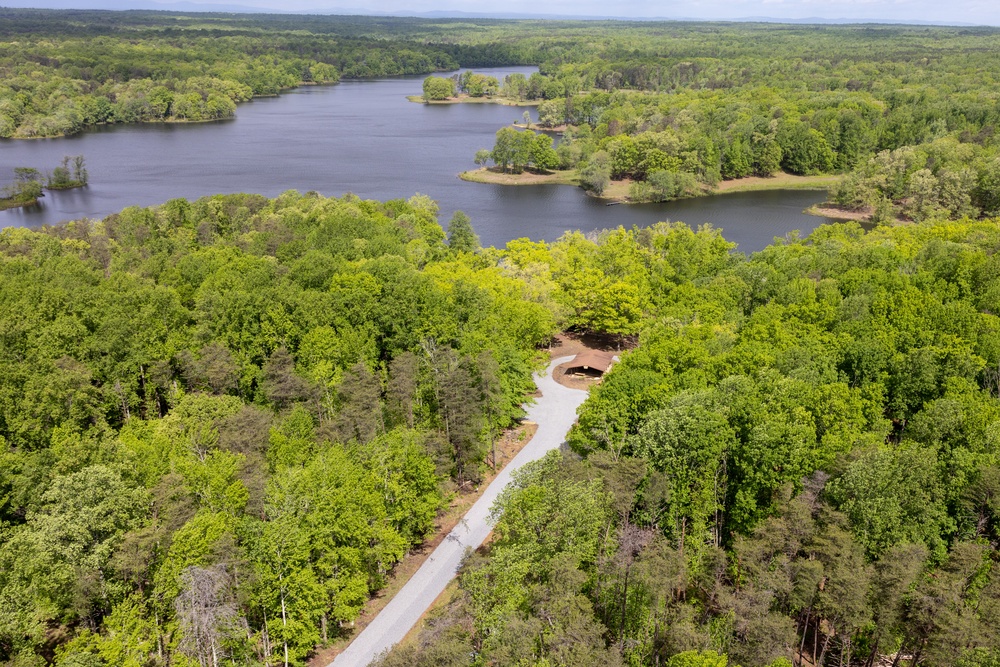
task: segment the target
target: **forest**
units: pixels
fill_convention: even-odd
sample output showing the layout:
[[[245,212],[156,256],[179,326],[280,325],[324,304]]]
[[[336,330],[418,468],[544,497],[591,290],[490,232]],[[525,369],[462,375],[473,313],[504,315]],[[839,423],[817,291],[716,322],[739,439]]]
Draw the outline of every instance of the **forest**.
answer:
[[[443,225],[436,202],[422,195],[382,202],[290,190],[281,195],[227,194],[126,209],[102,219],[0,231],[0,665],[7,667],[304,666],[318,650],[349,635],[364,605],[386,585],[403,559],[428,540],[444,507],[476,488],[497,464],[496,441],[522,418],[551,339],[561,331],[598,334],[618,343],[621,360],[591,391],[564,448],[521,470],[496,505],[491,542],[466,558],[456,584],[411,640],[380,659],[382,667],[806,667],[998,667],[1000,660],[1000,157],[996,136],[999,32],[985,28],[510,21],[0,9],[0,138],[57,136],[103,123],[209,120],[233,115],[236,103],[305,83],[515,64],[539,65],[530,77],[433,77],[426,93],[492,95],[539,103],[539,125],[563,136],[501,127],[494,147],[476,156],[505,170],[573,168],[594,191],[614,179],[631,181],[635,199],[669,199],[754,173],[843,174],[829,198],[842,208],[870,212],[875,225],[826,224],[805,237],[792,233],[748,257],[715,228],[672,222],[481,248],[471,219],[459,212]],[[87,181],[82,156],[50,173],[54,188]],[[25,166],[18,183],[39,190],[41,173]]]
[[[387,657],[383,665],[870,665],[888,656],[903,665],[993,667],[1000,658],[1000,233],[996,221],[929,222],[864,231],[854,223],[821,227],[806,239],[792,235],[747,259],[713,229],[670,223],[591,236],[570,232],[552,245],[519,238],[502,249],[479,248],[467,217],[457,214],[444,231],[425,196],[383,203],[289,192],[274,200],[235,194],[124,211],[100,221],[0,232],[3,464],[0,468],[0,657],[7,665],[210,665],[213,650],[227,664],[284,664],[302,664],[313,648],[337,637],[405,553],[425,537],[446,497],[461,491],[490,465],[490,440],[519,416],[540,346],[559,328],[599,331],[639,342],[585,402],[567,449],[524,471],[499,501],[494,541],[464,565],[456,600],[434,616],[420,641]]]
[[[115,12],[0,9],[0,138],[27,138],[72,135],[94,125],[166,121],[185,122],[217,120],[232,117],[239,103],[301,85],[335,83],[338,79],[394,76],[455,69],[459,64],[449,52],[411,41],[388,41],[365,35],[362,26],[342,37],[310,32],[308,18],[288,25],[260,18],[241,20],[238,15],[180,14],[153,12]]]
[[[845,183],[831,200],[846,210],[867,212],[874,221],[997,215],[1000,209],[994,195],[1000,174],[1000,150],[994,137],[999,118],[995,95],[998,35],[995,29],[851,27],[771,27],[742,25],[668,25],[655,37],[637,26],[600,33],[608,42],[572,54],[544,55],[539,74],[509,76],[500,89],[503,97],[538,101],[538,127],[561,130],[557,164],[536,161],[525,151],[511,164],[502,134],[487,157],[502,171],[576,169],[581,185],[600,196],[612,181],[627,182],[629,201],[664,201],[709,192],[722,180],[772,176],[782,172],[798,175],[846,174]]]
[[[854,223],[821,227],[806,239],[792,236],[749,258],[735,253],[717,230],[664,223],[648,230],[611,230],[593,239],[571,232],[552,245],[514,240],[501,255],[508,269],[563,306],[562,317],[575,326],[638,336],[638,344],[589,395],[566,450],[524,470],[494,508],[497,525],[490,546],[469,557],[450,602],[434,611],[417,640],[384,658],[381,667],[492,665],[634,665],[703,666],[876,665],[992,667],[1000,663],[1000,246],[1000,225],[967,220],[862,230]]]
[[[457,214],[447,233],[436,222],[436,205],[424,196],[382,203],[291,192],[273,201],[256,195],[217,196],[191,203],[177,199],[154,209],[127,209],[100,222],[79,222],[38,231],[9,227],[0,234],[0,663],[7,665],[198,665],[214,651],[235,664],[299,664],[316,645],[337,635],[339,624],[351,621],[403,555],[426,535],[445,499],[477,481],[490,460],[492,440],[520,414],[539,346],[554,330],[553,314],[527,297],[524,283],[479,258],[468,218]]]

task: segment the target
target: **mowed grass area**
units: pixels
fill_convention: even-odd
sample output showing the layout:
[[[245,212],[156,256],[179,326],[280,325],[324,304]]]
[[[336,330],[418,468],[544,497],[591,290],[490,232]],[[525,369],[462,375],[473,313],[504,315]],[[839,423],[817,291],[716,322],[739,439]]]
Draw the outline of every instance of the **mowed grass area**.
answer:
[[[841,177],[836,175],[801,176],[784,173],[780,173],[771,177],[750,177],[720,182],[715,189],[706,188],[700,196],[708,196],[727,193],[770,190],[799,189],[824,190],[835,184]],[[579,173],[577,169],[559,170],[543,173],[526,170],[520,173],[507,173],[499,170],[495,167],[485,167],[467,171],[459,174],[460,179],[471,182],[514,186],[554,184],[580,186]],[[612,180],[599,198],[624,203],[630,203],[629,195],[632,179]]]
[[[827,189],[838,181],[842,177],[838,175],[826,175],[800,176],[783,172],[769,177],[749,177],[720,182],[714,191],[707,192],[707,194],[785,189],[813,189],[818,190]]]

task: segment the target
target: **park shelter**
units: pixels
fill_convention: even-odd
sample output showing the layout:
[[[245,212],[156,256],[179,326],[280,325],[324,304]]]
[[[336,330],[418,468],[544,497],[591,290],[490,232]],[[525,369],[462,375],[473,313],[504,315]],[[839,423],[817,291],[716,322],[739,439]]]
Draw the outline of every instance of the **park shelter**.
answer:
[[[566,373],[570,374],[585,375],[593,377],[601,377],[613,364],[617,359],[615,353],[606,351],[596,350],[588,350],[577,355],[566,367]]]

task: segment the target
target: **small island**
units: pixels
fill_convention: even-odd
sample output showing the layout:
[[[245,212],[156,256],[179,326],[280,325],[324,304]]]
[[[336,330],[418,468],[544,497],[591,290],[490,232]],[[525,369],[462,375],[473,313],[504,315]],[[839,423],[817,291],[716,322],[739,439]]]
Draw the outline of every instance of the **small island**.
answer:
[[[89,177],[83,155],[64,157],[60,166],[55,168],[43,178],[42,173],[37,169],[29,167],[19,167],[14,169],[15,175],[14,183],[4,188],[0,197],[0,210],[37,205],[40,197],[44,196],[43,190],[64,190],[83,187],[88,184]]]
[[[429,76],[423,82],[422,95],[406,96],[410,102],[429,104],[460,104],[464,103],[495,104],[510,106],[538,106],[542,100],[543,82],[544,78],[536,72],[529,78],[519,73],[508,75],[502,83],[495,77],[476,73],[470,70],[449,77]]]
[[[703,186],[698,190],[690,193],[687,197],[709,196],[728,193],[771,190],[825,190],[837,182],[837,176],[802,176],[780,172],[769,177],[748,177],[719,182],[715,187]],[[584,187],[579,169],[557,169],[550,171],[541,171],[529,168],[517,173],[508,173],[496,167],[483,167],[461,172],[458,177],[468,182],[485,183],[510,186],[555,184]],[[641,203],[631,198],[630,191],[636,181],[627,179],[609,181],[600,194],[588,189],[586,194],[622,204]],[[818,216],[857,220],[867,220],[867,215],[862,212],[853,212],[831,208],[832,205],[817,205],[806,212]]]
[[[615,203],[639,203],[660,202],[732,192],[789,189],[805,189],[826,190],[836,185],[841,178],[836,175],[796,175],[777,170],[767,175],[752,175],[724,180],[698,178],[695,174],[683,171],[665,159],[663,168],[649,169],[641,179],[622,172],[605,150],[596,150],[587,161],[580,158],[579,147],[574,147],[572,129],[568,129],[558,149],[554,148],[552,136],[533,132],[527,116],[521,130],[506,126],[498,131],[493,149],[480,149],[475,155],[475,161],[480,168],[459,173],[459,177],[464,181],[505,185],[531,185],[554,184],[580,186],[591,196]],[[823,210],[807,211],[816,215],[831,217]]]
[[[692,152],[673,154],[652,144],[640,146],[626,135],[596,137],[589,126],[554,125],[546,113],[542,113],[538,123],[532,123],[529,112],[524,112],[523,121],[497,130],[494,148],[477,150],[473,161],[481,168],[460,173],[459,177],[465,181],[506,185],[564,184],[582,187],[588,195],[613,203],[654,203],[733,192],[798,189],[827,190],[837,187],[843,177],[828,173],[791,173],[784,171],[776,160],[763,162],[737,173],[723,171],[717,166],[708,169]],[[558,146],[554,146],[553,132],[562,136]],[[828,217],[824,211],[810,210],[812,214]]]

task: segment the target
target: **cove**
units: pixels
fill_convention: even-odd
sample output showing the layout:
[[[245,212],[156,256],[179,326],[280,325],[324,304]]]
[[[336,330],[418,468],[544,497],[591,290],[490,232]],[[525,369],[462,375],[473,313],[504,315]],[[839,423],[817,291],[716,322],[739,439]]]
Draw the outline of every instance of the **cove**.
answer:
[[[85,217],[100,218],[132,205],[151,206],[182,196],[190,200],[216,193],[253,192],[272,197],[290,189],[336,196],[351,192],[368,199],[406,198],[418,192],[439,201],[443,226],[457,209],[467,212],[484,245],[502,246],[511,239],[555,240],[566,230],[588,231],[618,226],[646,226],[661,220],[679,220],[694,226],[711,222],[744,252],[757,251],[795,229],[806,233],[827,220],[803,213],[804,209],[825,199],[823,192],[792,190],[735,193],[659,204],[609,206],[573,187],[554,185],[511,187],[463,182],[456,175],[472,167],[475,150],[492,147],[497,128],[520,119],[525,108],[485,104],[422,105],[409,102],[405,96],[419,94],[423,77],[402,77],[297,88],[276,98],[261,98],[240,106],[235,119],[203,124],[153,124],[101,127],[73,137],[41,140],[0,140],[0,184],[12,181],[14,167],[29,166],[46,171],[58,165],[64,155],[85,155],[91,184],[83,189],[46,193],[39,207],[0,211],[0,226],[36,226]],[[477,69],[499,78],[516,71],[529,75],[535,67]]]

